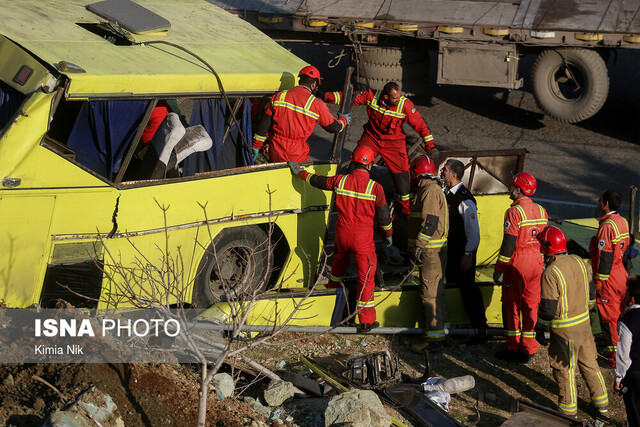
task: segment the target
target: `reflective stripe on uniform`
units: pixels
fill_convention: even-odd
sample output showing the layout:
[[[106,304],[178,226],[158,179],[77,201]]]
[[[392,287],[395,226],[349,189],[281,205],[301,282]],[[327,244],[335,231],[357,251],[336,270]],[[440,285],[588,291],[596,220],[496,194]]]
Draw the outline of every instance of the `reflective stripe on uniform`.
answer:
[[[401,112],[407,99],[403,95],[394,110],[389,109],[385,109],[379,106],[378,103],[382,91],[378,90],[374,96],[373,100],[367,102],[367,106],[377,112],[383,115],[386,115],[397,118],[403,119],[407,116]]]
[[[544,212],[542,207],[538,205],[541,214],[541,218],[528,219],[523,209],[519,204],[514,207],[520,212],[522,219],[518,224],[518,227],[521,228],[525,226],[538,225],[547,225],[548,221],[545,217]]]
[[[259,141],[263,142],[266,141],[267,136],[263,136],[256,134],[254,134],[253,139]]]
[[[304,107],[300,107],[285,101],[287,91],[283,91],[277,101],[273,101],[272,105],[275,107],[281,107],[289,109],[317,120],[319,118],[319,114],[314,112],[310,110],[311,106],[316,97],[311,94]]]
[[[506,330],[505,328],[505,335],[511,337],[517,337],[521,336],[521,334],[520,330]]]
[[[510,262],[511,257],[508,257],[500,254],[497,259],[499,262],[508,263]]]
[[[401,194],[396,195],[396,199],[402,201],[407,201],[412,199],[413,195],[414,194],[408,193],[410,194],[399,195]],[[420,216],[420,214],[417,215]]]
[[[425,246],[423,247],[426,248],[440,248],[447,245],[447,239],[445,238],[443,239],[437,239],[429,240]],[[419,236],[423,236],[421,232]]]
[[[338,185],[335,190],[336,194],[344,196],[349,197],[366,200],[375,201],[376,197],[373,193],[373,188],[376,181],[370,180],[366,188],[365,193],[360,193],[355,191],[343,189],[348,175],[344,175],[340,180]]]
[[[608,274],[596,273],[596,278],[603,281],[607,281],[610,277],[610,275]]]
[[[357,301],[357,308],[364,308],[373,307],[375,306],[375,302],[373,300],[371,301]]]
[[[567,292],[566,281],[562,273],[558,267],[554,265],[551,270],[555,273],[558,278],[560,282],[561,294],[562,294],[561,299],[560,315],[560,319],[567,319],[568,304],[567,299]]]
[[[522,337],[525,338],[535,338],[536,336],[536,332],[534,331],[523,331],[522,333]]]
[[[310,183],[311,177],[315,176],[313,175],[315,174],[308,174],[306,178],[305,179],[306,182],[309,183]]]
[[[440,329],[442,330],[436,330],[426,331],[425,335],[427,339],[439,339],[445,338],[445,333],[444,329]]]
[[[343,275],[342,277],[338,277],[333,275],[330,275],[330,280],[336,282],[341,282],[343,279]]]
[[[564,328],[577,325],[586,321],[589,321],[589,313],[588,311],[578,315],[570,318],[562,319],[555,319],[551,321],[551,328]]]
[[[391,229],[392,227],[392,223],[387,224],[389,225],[381,225],[381,228],[386,231]]]
[[[615,244],[619,243],[622,239],[627,238],[629,238],[629,233],[623,233],[621,234],[616,223],[612,220],[608,219],[603,222],[609,224],[612,226],[614,230],[615,236],[614,240],[612,242]]]
[[[341,96],[340,92],[332,92],[335,98],[334,104],[340,104],[341,102]]]
[[[423,141],[426,143],[434,140],[434,139],[433,135],[429,135],[424,137],[423,136]]]

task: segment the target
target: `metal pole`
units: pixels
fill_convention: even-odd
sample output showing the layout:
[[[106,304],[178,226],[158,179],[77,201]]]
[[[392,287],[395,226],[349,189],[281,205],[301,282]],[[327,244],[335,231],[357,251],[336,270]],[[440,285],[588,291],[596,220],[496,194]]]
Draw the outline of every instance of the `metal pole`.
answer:
[[[636,214],[637,194],[638,188],[632,184],[630,187],[630,199],[629,203],[630,207],[629,218],[630,234],[634,234],[638,233],[638,229],[640,217]]]

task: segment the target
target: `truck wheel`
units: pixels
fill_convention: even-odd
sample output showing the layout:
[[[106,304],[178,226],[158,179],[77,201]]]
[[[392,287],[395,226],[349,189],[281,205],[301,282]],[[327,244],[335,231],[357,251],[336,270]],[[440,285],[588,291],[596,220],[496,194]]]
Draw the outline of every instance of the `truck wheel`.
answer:
[[[591,117],[598,112],[605,102],[609,88],[609,80],[605,63],[599,54],[592,50],[577,48],[570,49],[545,50],[539,54],[532,68],[532,76],[533,92],[538,106],[545,114],[558,121],[568,123],[575,123]]]
[[[200,263],[194,287],[192,302],[196,307],[205,308],[219,301],[234,300],[241,300],[255,290],[264,288],[268,282],[271,272],[269,261],[271,250],[268,236],[259,226],[251,226],[231,228],[223,231],[208,248]]]
[[[429,72],[429,57],[426,52],[418,50],[405,50],[398,48],[370,48],[362,51],[358,58],[358,73],[356,81],[360,84],[375,90],[381,90],[387,82],[394,81],[400,85],[404,94],[408,96],[418,95],[426,92]]]

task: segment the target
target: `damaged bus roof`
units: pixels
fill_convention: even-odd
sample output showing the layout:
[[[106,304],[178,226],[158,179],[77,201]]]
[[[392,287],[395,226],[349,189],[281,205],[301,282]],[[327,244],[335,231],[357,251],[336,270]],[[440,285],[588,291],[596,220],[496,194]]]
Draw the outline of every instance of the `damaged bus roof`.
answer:
[[[158,95],[177,92],[199,94],[220,92],[217,80],[205,64],[192,55],[178,48],[165,44],[138,44],[157,40],[178,45],[203,59],[219,74],[225,91],[232,93],[270,93],[294,86],[297,73],[305,63],[246,22],[202,0],[136,0],[137,4],[169,21],[171,27],[152,33],[135,34],[127,32],[128,38],[109,28],[108,20],[88,10],[89,1],[65,0],[54,1],[34,0],[17,2],[12,1],[0,1],[1,34],[71,79],[68,93],[70,97],[107,97],[111,94],[120,96],[129,93],[133,96]]]

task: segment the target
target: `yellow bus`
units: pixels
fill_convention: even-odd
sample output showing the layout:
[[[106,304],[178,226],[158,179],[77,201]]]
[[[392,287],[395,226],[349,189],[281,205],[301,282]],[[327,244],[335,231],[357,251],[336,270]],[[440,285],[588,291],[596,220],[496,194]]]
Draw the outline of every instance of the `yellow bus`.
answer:
[[[146,293],[172,273],[181,291],[163,296],[167,302],[184,302],[206,307],[220,297],[224,282],[232,287],[259,282],[260,286],[301,286],[314,278],[326,231],[330,194],[310,187],[292,176],[286,164],[253,165],[249,149],[252,118],[260,99],[296,85],[296,73],[307,64],[241,19],[202,0],[138,0],[130,10],[114,8],[107,1],[91,5],[76,0],[0,2],[0,180],[0,301],[10,307],[53,306],[58,298],[80,306],[106,307],[118,303],[127,304],[118,285]],[[336,165],[320,163],[311,166],[319,173],[334,174]]]

